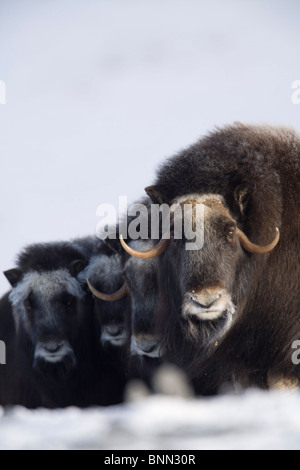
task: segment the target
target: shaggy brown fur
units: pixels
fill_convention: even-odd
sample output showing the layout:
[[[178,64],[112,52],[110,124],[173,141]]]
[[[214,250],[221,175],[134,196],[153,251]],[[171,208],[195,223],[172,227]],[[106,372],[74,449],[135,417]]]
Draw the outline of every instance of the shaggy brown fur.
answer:
[[[159,169],[155,185],[146,190],[155,203],[170,203],[178,197],[191,194],[218,194],[223,196],[232,218],[240,229],[244,231],[251,241],[262,245],[270,242],[274,236],[274,228],[279,226],[281,237],[278,245],[270,254],[258,255],[243,252],[236,273],[234,289],[236,294],[237,316],[227,334],[221,339],[212,353],[204,356],[202,346],[189,336],[183,327],[181,306],[183,301],[181,283],[176,266],[180,265],[180,254],[175,255],[171,244],[160,260],[160,327],[165,338],[167,356],[178,363],[183,363],[196,383],[198,393],[208,394],[217,392],[225,382],[234,381],[245,386],[255,385],[266,389],[272,376],[288,379],[300,378],[300,368],[292,363],[292,343],[300,337],[300,137],[292,129],[252,126],[237,124],[214,132],[169,160]],[[194,268],[193,275],[200,273],[205,267],[200,264]],[[220,254],[216,252],[210,262],[215,263]]]

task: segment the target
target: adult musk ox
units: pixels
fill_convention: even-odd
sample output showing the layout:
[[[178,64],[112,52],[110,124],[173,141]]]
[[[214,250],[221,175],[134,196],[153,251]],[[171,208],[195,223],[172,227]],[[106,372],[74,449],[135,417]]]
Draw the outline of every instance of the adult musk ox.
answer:
[[[120,254],[103,242],[98,240],[95,250],[86,269],[81,273],[80,277],[83,282],[87,281],[90,288],[95,297],[95,313],[99,329],[99,339],[103,346],[111,345],[118,348],[124,346],[127,340],[126,327],[127,291],[124,280]]]
[[[12,287],[11,293],[2,300],[4,307],[1,316],[0,336],[7,343],[7,365],[1,371],[1,405],[19,404],[32,408],[42,406],[51,408],[75,405],[84,407],[96,404],[107,404],[106,390],[98,386],[99,380],[103,382],[105,377],[99,377],[94,336],[94,322],[92,297],[84,284],[79,282],[78,275],[88,265],[89,241],[84,240],[80,249],[80,241],[72,243],[55,243],[30,245],[18,257],[17,268],[4,272]],[[6,302],[9,297],[11,306]]]
[[[154,202],[196,206],[202,204],[204,208],[204,245],[202,249],[187,252],[184,239],[164,243],[164,253],[159,257],[160,269],[160,327],[162,331],[165,353],[169,359],[184,367],[195,381],[198,393],[209,394],[217,392],[224,383],[233,381],[244,387],[253,385],[266,388],[278,380],[297,381],[300,377],[300,368],[292,363],[292,345],[300,336],[300,138],[294,131],[282,128],[251,126],[238,124],[216,131],[167,161],[158,172],[155,185],[146,189]]]

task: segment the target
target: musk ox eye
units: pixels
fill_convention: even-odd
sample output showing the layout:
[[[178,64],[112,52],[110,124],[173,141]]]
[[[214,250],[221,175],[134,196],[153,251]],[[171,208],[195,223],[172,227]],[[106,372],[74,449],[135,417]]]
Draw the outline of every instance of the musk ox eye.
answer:
[[[236,229],[234,226],[230,226],[232,227],[227,227],[226,232],[226,237],[227,241],[231,242],[235,239]]]

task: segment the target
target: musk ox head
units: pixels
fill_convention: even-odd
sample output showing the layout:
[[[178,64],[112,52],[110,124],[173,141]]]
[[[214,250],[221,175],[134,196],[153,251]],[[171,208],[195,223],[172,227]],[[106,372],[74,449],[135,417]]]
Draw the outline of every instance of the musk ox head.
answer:
[[[125,345],[127,340],[126,323],[127,297],[127,289],[124,280],[121,264],[121,258],[119,254],[112,251],[108,247],[102,246],[101,252],[91,258],[89,265],[83,273],[82,273],[87,281],[89,288],[95,297],[95,313],[100,333],[100,343],[103,345],[110,345],[116,347],[121,347]]]
[[[81,342],[82,326],[86,320],[82,306],[84,299],[85,293],[80,283],[77,279],[77,275],[88,263],[84,260],[79,260],[71,263],[68,269],[64,268],[48,271],[36,271],[24,272],[20,269],[13,269],[4,273],[13,287],[9,297],[13,308],[13,312],[17,333],[27,347],[25,353],[29,354],[32,365],[35,371],[49,378],[58,379],[63,378],[75,369],[77,361],[76,352],[76,344]]]
[[[163,337],[164,348],[169,359],[182,365],[190,347],[190,356],[207,356],[218,344],[235,320],[238,309],[241,304],[249,286],[249,269],[253,269],[248,262],[253,254],[261,255],[270,252],[279,241],[279,230],[274,228],[273,241],[265,246],[254,245],[238,227],[237,222],[226,205],[223,197],[217,194],[208,194],[204,195],[187,195],[172,202],[183,209],[186,204],[192,206],[192,223],[194,230],[203,230],[203,243],[201,248],[186,250],[186,238],[176,239],[172,233],[170,240],[162,240],[159,245],[144,256],[148,258],[159,255],[159,285],[160,289],[159,324]],[[142,252],[126,249],[134,256],[142,257]],[[195,210],[197,206],[202,206],[202,211]]]

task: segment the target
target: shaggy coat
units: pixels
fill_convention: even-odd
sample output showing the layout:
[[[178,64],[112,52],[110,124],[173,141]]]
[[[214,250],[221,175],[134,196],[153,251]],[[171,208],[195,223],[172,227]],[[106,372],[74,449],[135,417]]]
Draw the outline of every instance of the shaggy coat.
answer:
[[[29,246],[19,255],[16,268],[5,273],[13,288],[11,292],[2,299],[0,305],[1,314],[0,337],[7,345],[7,365],[1,368],[0,401],[2,405],[21,405],[31,408],[44,407],[53,408],[71,406],[85,407],[95,405],[107,405],[116,403],[114,379],[105,361],[102,352],[98,350],[98,342],[95,336],[95,320],[93,312],[93,299],[85,284],[78,281],[78,275],[87,265],[93,249],[94,239],[84,239],[81,246],[81,240],[70,243],[60,243],[38,244]],[[61,354],[62,360],[56,359]]]
[[[182,320],[182,275],[187,284],[189,276],[206,285],[201,272],[207,272],[209,277],[209,265],[203,265],[204,259],[214,267],[218,266],[218,259],[224,259],[222,251],[210,250],[210,258],[203,256],[201,261],[192,268],[190,264],[180,265],[181,255],[174,247],[173,241],[160,259],[160,289],[159,328],[162,333],[168,359],[183,365],[195,381],[198,393],[207,394],[216,393],[225,383],[234,381],[243,387],[253,385],[265,388],[282,379],[293,381],[300,379],[300,368],[292,363],[292,343],[300,337],[300,137],[294,131],[287,129],[236,124],[214,132],[167,161],[158,171],[155,185],[145,190],[155,203],[171,203],[178,198],[184,198],[192,193],[196,198],[209,194],[222,198],[232,220],[247,236],[253,242],[260,245],[268,244],[274,237],[275,226],[280,229],[280,241],[274,250],[266,254],[252,254],[243,251],[237,246],[238,251],[232,293],[236,303],[235,320],[227,332],[208,353],[203,348],[203,336],[191,335]],[[216,238],[206,240],[208,248],[216,245]],[[197,322],[199,331],[206,326],[201,322]],[[228,265],[228,273],[233,267]]]

